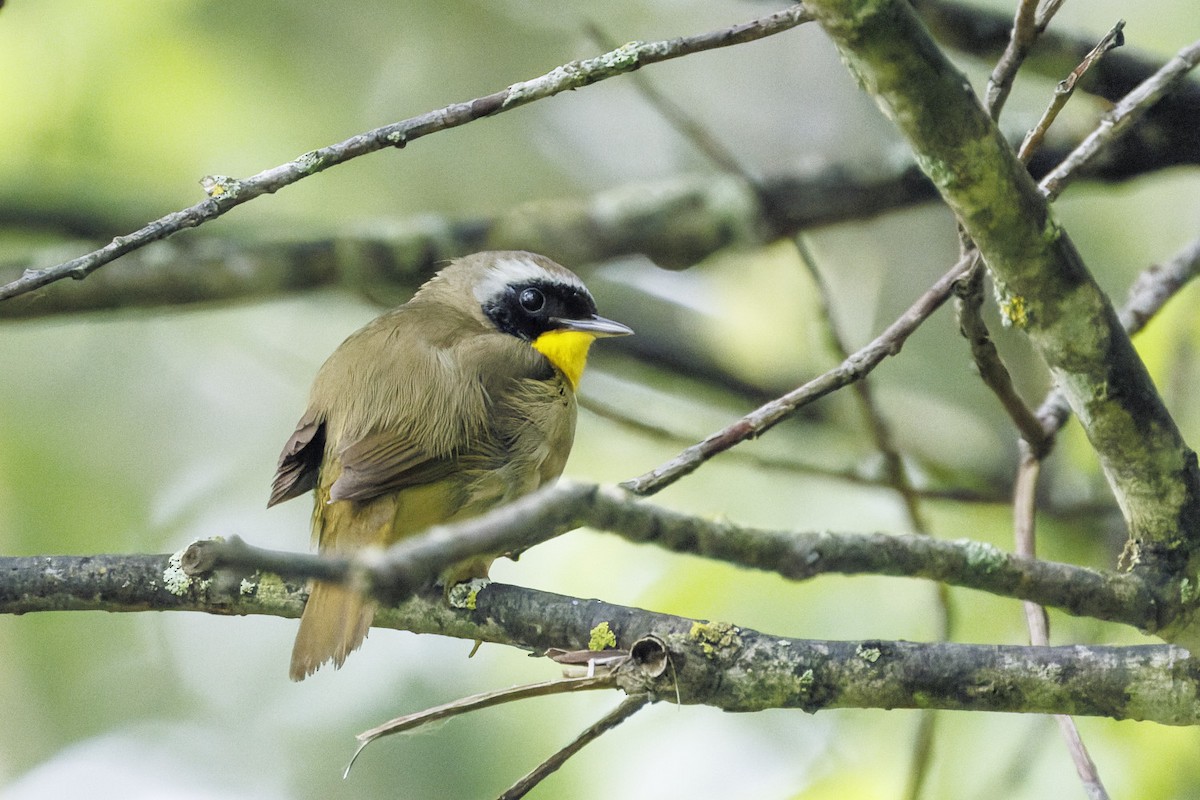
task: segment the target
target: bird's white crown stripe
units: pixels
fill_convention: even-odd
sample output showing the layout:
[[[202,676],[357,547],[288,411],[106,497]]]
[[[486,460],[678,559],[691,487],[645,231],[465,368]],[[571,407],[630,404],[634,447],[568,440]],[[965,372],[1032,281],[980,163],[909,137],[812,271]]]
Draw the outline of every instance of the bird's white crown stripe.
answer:
[[[577,280],[573,280],[569,274],[551,273],[541,266],[529,260],[514,258],[498,259],[484,278],[478,282],[474,288],[475,297],[481,303],[498,296],[510,285],[540,280],[547,280],[572,285],[586,291],[585,287]]]

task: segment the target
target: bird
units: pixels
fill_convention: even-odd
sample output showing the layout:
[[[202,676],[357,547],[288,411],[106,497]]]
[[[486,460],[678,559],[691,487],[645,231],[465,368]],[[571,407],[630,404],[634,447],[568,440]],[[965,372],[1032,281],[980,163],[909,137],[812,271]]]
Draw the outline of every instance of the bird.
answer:
[[[631,328],[598,315],[594,298],[577,275],[545,256],[523,251],[478,252],[452,261],[420,287],[409,301],[379,316],[348,337],[318,369],[307,406],[281,453],[267,507],[314,491],[313,537],[320,552],[346,555],[367,548],[383,548],[434,525],[468,519],[531,492],[560,477],[572,446],[577,416],[576,393],[593,340],[632,334]],[[376,611],[376,603],[348,586],[314,580],[304,609],[291,657],[290,678],[299,682],[331,660],[337,668],[363,643]],[[439,579],[447,588],[468,578],[485,577],[494,556],[483,556],[448,568]]]

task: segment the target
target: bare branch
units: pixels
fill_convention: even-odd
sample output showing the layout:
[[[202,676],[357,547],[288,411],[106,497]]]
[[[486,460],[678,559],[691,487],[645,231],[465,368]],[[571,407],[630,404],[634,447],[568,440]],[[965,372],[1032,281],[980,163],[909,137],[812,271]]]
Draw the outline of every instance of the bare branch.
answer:
[[[1063,564],[1019,558],[982,543],[966,540],[946,541],[918,535],[811,533],[758,529],[688,515],[636,500],[618,489],[562,482],[476,518],[452,525],[439,526],[381,552],[366,553],[350,558],[253,549],[239,540],[198,542],[184,552],[181,567],[186,575],[200,578],[218,570],[264,569],[292,579],[316,578],[349,583],[386,601],[405,597],[432,583],[443,568],[481,553],[518,552],[580,526],[614,532],[626,539],[804,580],[823,574],[868,574],[923,578],[1056,607],[1072,614],[1125,623],[1151,632],[1171,617],[1176,605],[1169,590],[1159,591],[1138,577]],[[18,612],[46,607],[34,594],[25,600],[0,603],[0,611]]]
[[[371,743],[386,736],[418,729],[425,725],[442,721],[474,711],[525,699],[594,690],[616,688],[615,680],[611,674],[600,676],[585,676],[557,679],[481,693],[395,718],[355,736],[360,743],[346,767],[342,777],[348,776],[358,758]]]
[[[854,485],[882,488],[893,486],[888,477],[875,466],[842,468],[806,462],[788,456],[778,457],[736,448],[727,452],[726,457],[760,470],[767,470],[839,481]],[[654,423],[591,395],[578,398],[580,407],[602,418],[616,423],[643,436],[677,445],[686,445],[698,438]],[[976,487],[959,486],[937,481],[928,485],[914,485],[911,489],[917,498],[932,500],[945,500],[974,504],[1007,504],[1011,494],[1007,486],[997,483]],[[1072,516],[1087,512],[1086,507],[1072,506],[1065,511]],[[1064,512],[1064,507],[1051,507],[1048,513],[1059,514]],[[917,471],[922,472],[922,462],[917,459]]]
[[[1126,23],[1121,19],[1097,44],[1068,76],[1056,85],[1051,102],[1035,126],[1025,137],[1018,150],[1018,158],[1024,163],[1028,163],[1033,153],[1039,148],[1049,129],[1074,92],[1079,79],[1111,50],[1124,44],[1123,28]]]
[[[352,559],[258,549],[238,540],[198,542],[180,553],[171,573],[118,571],[127,562],[120,557],[0,557],[0,613],[106,608],[100,597],[121,600],[124,589],[143,599],[138,583],[188,585],[220,576],[264,569],[297,580],[313,578],[350,583],[383,599],[403,597],[432,584],[440,569],[478,554],[520,551],[582,525],[614,532],[627,539],[803,580],[824,574],[870,574],[927,579],[1061,608],[1071,614],[1124,623],[1152,632],[1174,615],[1179,600],[1169,587],[1157,587],[1137,576],[1106,572],[1065,564],[1019,558],[982,543],[967,540],[947,541],[916,535],[810,533],[758,529],[696,517],[640,502],[617,489],[562,482],[471,520],[434,528],[382,552],[364,553]],[[173,607],[173,595],[164,588],[154,607]],[[289,614],[299,612],[298,600],[285,599]]]
[[[977,250],[971,247],[969,254],[975,256],[969,274],[957,284],[959,329],[962,336],[967,340],[981,379],[998,399],[1023,440],[1037,453],[1045,452],[1053,444],[1053,437],[1047,436],[1039,420],[1017,392],[1007,368],[1001,359],[983,319],[983,265]]]
[[[377,292],[380,287],[413,288],[431,275],[439,262],[478,250],[533,249],[566,264],[584,265],[638,252],[665,267],[686,268],[725,248],[758,246],[812,227],[866,217],[937,198],[936,192],[916,167],[882,162],[874,165],[818,165],[766,178],[752,189],[741,178],[705,175],[626,185],[581,198],[554,198],[516,205],[490,218],[457,220],[425,215],[321,240],[240,242],[204,238],[164,241],[125,256],[70,290],[38,292],[0,303],[0,318],[15,318],[93,310],[270,297],[299,290],[338,285],[355,292]],[[60,245],[35,255],[34,263],[57,263],[64,249]]]
[[[1038,0],[1019,0],[1013,26],[1007,46],[995,66],[989,79],[985,95],[985,102],[989,113],[993,119],[998,119],[1018,71],[1029,49],[1040,33],[1036,16]]]
[[[963,258],[878,337],[848,358],[840,365],[787,394],[762,406],[731,425],[712,434],[699,443],[686,449],[671,460],[643,475],[622,483],[623,487],[639,495],[651,495],[689,474],[714,456],[763,433],[803,406],[864,377],[887,357],[898,354],[905,340],[949,297],[955,282],[967,266],[967,260]]]
[[[1115,140],[1120,137],[1142,118],[1151,107],[1180,84],[1186,76],[1200,61],[1200,39],[1183,49],[1157,72],[1124,97],[1113,110],[1102,118],[1100,124],[1059,166],[1043,177],[1039,185],[1048,199],[1053,200],[1059,196],[1074,175],[1084,168]]]
[[[585,730],[569,744],[557,752],[499,796],[499,800],[516,800],[523,797],[539,783],[563,765],[567,759],[600,736],[610,731],[647,705],[650,701],[648,697],[643,695],[634,695],[625,698],[617,707]]]
[[[128,235],[115,238],[110,244],[93,252],[52,267],[28,271],[20,278],[0,287],[0,300],[11,298],[68,277],[81,280],[95,270],[129,252],[215,218],[240,205],[262,195],[273,193],[302,179],[365,154],[392,147],[401,148],[423,136],[456,127],[649,65],[691,54],[752,41],[792,28],[810,19],[802,4],[745,23],[703,34],[655,42],[632,42],[601,56],[567,63],[541,76],[512,85],[497,92],[368,131],[345,141],[307,153],[292,161],[242,180],[221,176],[210,176],[202,182],[208,197],[205,201],[161,218]]]
[[[1200,273],[1200,237],[1190,243],[1164,264],[1152,266],[1140,274],[1131,286],[1126,302],[1118,314],[1122,324],[1131,336],[1140,332],[1154,315],[1185,285]]]
[[[1166,263],[1152,266],[1140,274],[1131,287],[1126,303],[1118,313],[1122,325],[1130,336],[1137,334],[1183,286],[1200,274],[1200,238],[1192,241]],[[1056,433],[1070,417],[1071,409],[1060,390],[1055,389],[1046,396],[1036,413],[1049,434]]]
[[[1018,556],[1030,559],[1036,558],[1036,486],[1040,470],[1040,459],[1024,447],[1014,493],[1014,529],[1015,551]],[[1076,723],[1070,715],[1057,714],[1055,720],[1066,743],[1073,762],[1090,800],[1108,800],[1108,795],[1094,763],[1080,736]],[[1032,646],[1049,646],[1049,622],[1044,608],[1028,601],[1023,603]]]

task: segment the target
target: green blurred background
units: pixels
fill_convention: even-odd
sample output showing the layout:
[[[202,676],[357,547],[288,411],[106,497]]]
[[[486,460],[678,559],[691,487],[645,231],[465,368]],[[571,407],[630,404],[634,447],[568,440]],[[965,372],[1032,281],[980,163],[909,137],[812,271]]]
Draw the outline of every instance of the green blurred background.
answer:
[[[363,130],[492,91],[600,50],[584,32],[591,21],[620,42],[701,32],[766,13],[764,4],[721,2],[362,2],[335,4],[14,0],[0,11],[0,261],[17,262],[62,238],[53,225],[30,222],[70,213],[116,235],[199,199],[204,174],[249,175]],[[553,676],[550,665],[492,645],[467,660],[472,643],[380,630],[344,667],[293,685],[285,676],[295,621],[182,614],[65,613],[0,618],[0,795],[183,798],[492,797],[619,701],[609,695],[525,701],[374,745],[342,781],[355,733],[390,717],[479,691]],[[0,553],[174,552],[196,537],[237,534],[263,546],[300,549],[308,545],[308,500],[264,511],[269,480],[319,364],[341,339],[380,310],[365,298],[328,290],[262,302],[0,322]],[[610,186],[716,170],[621,77],[337,168],[243,207],[187,237],[302,240],[425,214],[467,219],[533,200],[585,196]],[[905,784],[916,713],[869,711],[737,715],[660,703],[588,748],[536,792],[535,797],[896,798]],[[794,636],[925,640],[935,635],[932,587],[916,581],[826,577],[802,585],[579,531],[495,567],[496,579]],[[642,258],[579,267],[596,291],[603,311],[688,356],[690,347],[746,384],[785,389],[831,365],[810,280],[790,243],[717,256],[685,273],[664,273]],[[760,174],[812,163],[883,163],[904,153],[887,123],[852,83],[821,33],[810,25],[774,39],[655,66],[641,73],[689,109]],[[1014,438],[996,404],[976,379],[951,315],[944,309],[871,378],[900,447],[927,472],[972,487],[1004,486],[1015,465]],[[644,366],[628,351],[599,346],[582,390],[599,402],[678,434],[677,443],[583,411],[568,476],[612,482],[641,473],[754,406],[748,397]],[[949,213],[934,205],[806,235],[831,291],[839,329],[854,348],[869,340],[955,259],[956,243]],[[751,524],[807,530],[906,531],[902,506],[891,492],[776,468],[730,453],[663,494],[655,502]],[[1184,168],[1116,186],[1076,186],[1057,210],[1102,285],[1120,299],[1136,272],[1172,254],[1200,230],[1200,174]],[[1041,717],[942,714],[926,797],[1036,798],[1083,795],[1052,721]],[[1083,435],[1069,427],[1046,474],[1047,514],[1039,543],[1044,556],[1110,567],[1123,532]],[[1113,796],[1152,798],[1200,796],[1195,730],[1085,719],[1079,724]],[[854,400],[844,392],[743,451],[831,469],[877,464]],[[1138,342],[1190,443],[1198,442],[1195,287],[1179,296]],[[1130,45],[1164,59],[1200,33],[1192,3],[1069,3],[1055,25],[1097,37],[1123,16]],[[954,590],[958,641],[1022,643],[1027,639],[1019,603]],[[937,534],[1010,545],[1010,516],[1004,504],[926,504]],[[1052,614],[1054,643],[1142,641],[1132,630]],[[1020,79],[1006,118],[1020,128],[1036,120],[1054,81]],[[1013,334],[996,333],[1033,402],[1045,392],[1044,376]],[[1099,104],[1080,97],[1063,125],[1088,125]],[[987,67],[961,60],[978,87]]]

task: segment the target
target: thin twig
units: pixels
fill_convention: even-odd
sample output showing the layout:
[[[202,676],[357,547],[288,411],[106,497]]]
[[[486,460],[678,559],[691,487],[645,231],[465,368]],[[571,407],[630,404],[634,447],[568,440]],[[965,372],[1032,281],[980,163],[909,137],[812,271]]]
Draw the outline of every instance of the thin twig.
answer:
[[[306,177],[365,154],[392,147],[401,148],[423,136],[448,129],[659,62],[712,49],[749,42],[795,27],[811,19],[803,6],[799,4],[752,21],[703,34],[655,42],[632,42],[601,56],[567,63],[541,76],[515,84],[491,94],[368,131],[344,141],[305,154],[296,159],[243,180],[213,175],[202,182],[209,198],[189,208],[169,214],[93,252],[52,267],[26,271],[20,278],[0,287],[0,300],[11,298],[68,277],[82,279],[100,267],[137,248],[207,222],[256,197],[275,192]]]
[[[1039,35],[1044,32],[1053,17],[1060,9],[1066,0],[1046,0],[1038,10],[1036,18],[1036,24]]]
[[[1048,0],[1039,6],[1038,0],[1020,0],[1006,46],[990,75],[985,95],[986,108],[993,120],[998,120],[1017,74],[1034,44],[1044,31],[1065,0]]]
[[[1014,533],[1015,551],[1018,556],[1032,560],[1036,558],[1035,549],[1035,530],[1036,488],[1041,462],[1032,452],[1024,448],[1014,487]],[[1024,601],[1024,607],[1031,643],[1036,646],[1046,646],[1048,642],[1048,622],[1045,609],[1036,603]]]
[[[1041,463],[1040,459],[1027,448],[1022,448],[1023,452],[1014,491],[1014,535],[1016,555],[1031,559],[1036,559],[1036,489]],[[1090,800],[1108,800],[1108,794],[1100,778],[1097,768],[1081,738],[1075,720],[1069,715],[1058,714],[1055,718],[1081,781]],[[1025,601],[1024,606],[1031,646],[1049,647],[1049,624],[1045,609],[1037,604]]]
[[[1046,435],[1040,421],[1015,390],[1010,373],[1000,357],[982,316],[984,269],[977,250],[971,247],[967,253],[975,259],[969,274],[955,287],[958,298],[958,317],[960,333],[968,342],[981,379],[997,398],[1022,437],[1037,452],[1044,452],[1052,442]]]
[[[961,333],[968,341],[981,378],[996,396],[1023,438],[1039,454],[1052,445],[1036,416],[1016,391],[1009,372],[995,347],[982,316],[982,291],[983,275],[982,262],[966,231],[959,226],[960,252],[965,257],[974,251],[976,258],[968,277],[959,284],[958,318]],[[1039,9],[1037,0],[1020,0],[1006,48],[998,60],[989,79],[986,94],[986,107],[992,120],[998,120],[1017,73],[1034,43],[1062,4],[1052,0]]]
[[[1200,237],[1189,243],[1175,255],[1163,264],[1152,266],[1140,273],[1131,286],[1125,303],[1117,314],[1128,335],[1133,336],[1141,332],[1151,318],[1184,286],[1200,274]]]
[[[565,761],[603,734],[615,728],[649,703],[649,697],[645,695],[628,696],[613,710],[582,732],[569,744],[560,750],[518,781],[511,787],[499,796],[498,800],[516,800],[523,797],[539,783],[562,766]]]
[[[1036,15],[1038,0],[1020,0],[1007,46],[994,68],[989,79],[985,96],[985,105],[993,121],[998,119],[1019,69],[1038,34]]]
[[[876,470],[853,467],[840,468],[804,462],[791,457],[779,457],[736,449],[729,452],[727,457],[751,465],[757,469],[804,475],[862,486],[877,487],[891,487],[887,474],[878,474]],[[626,408],[608,404],[593,393],[579,397],[580,408],[650,438],[684,447],[695,440],[696,436],[675,431],[629,412]],[[917,498],[979,504],[1008,504],[1012,493],[1006,485],[989,484],[985,489],[954,486],[913,486],[912,491]],[[1073,507],[1070,513],[1075,513],[1078,509]],[[919,462],[916,470],[922,471]]]
[[[358,758],[368,745],[383,737],[416,729],[427,724],[444,720],[466,713],[507,703],[532,698],[600,689],[612,689],[615,685],[612,674],[604,674],[591,677],[562,678],[476,694],[417,712],[401,716],[356,735],[359,745],[343,772],[343,778],[347,777]]]
[[[748,184],[757,185],[757,179],[741,161],[737,153],[723,144],[698,120],[685,108],[662,92],[643,73],[635,73],[631,75],[632,85],[672,128],[689,141],[705,156],[726,173],[742,177]],[[611,50],[617,47],[616,41],[610,36],[592,19],[585,24],[585,31],[597,46]]]
[[[1051,126],[1072,95],[1079,79],[1108,52],[1124,44],[1123,28],[1125,24],[1124,20],[1119,20],[1071,73],[1056,85],[1051,102],[1037,123],[1026,135],[1018,151],[1018,158],[1024,163],[1028,163],[1031,156],[1040,146]]]
[[[897,354],[905,341],[950,296],[954,284],[968,264],[964,258],[957,263],[877,338],[845,360],[842,364],[787,394],[762,406],[731,425],[712,434],[702,441],[684,450],[674,458],[651,471],[620,485],[638,495],[651,495],[689,474],[714,456],[763,433],[787,417],[799,408],[864,377],[887,357]]]
[[[1103,116],[1097,128],[1066,158],[1053,170],[1044,177],[1039,185],[1046,197],[1052,201],[1058,197],[1075,175],[1079,173],[1109,145],[1126,132],[1157,102],[1181,83],[1188,73],[1200,63],[1200,39],[1183,49],[1157,72],[1129,93],[1109,112]]]

